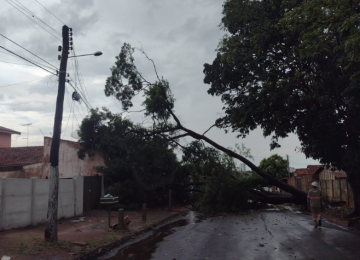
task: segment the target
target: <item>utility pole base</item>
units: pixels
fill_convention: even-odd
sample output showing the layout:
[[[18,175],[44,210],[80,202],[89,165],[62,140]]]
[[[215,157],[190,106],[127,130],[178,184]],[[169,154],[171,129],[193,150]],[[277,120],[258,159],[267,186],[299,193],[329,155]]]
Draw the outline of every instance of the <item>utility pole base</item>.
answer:
[[[48,209],[47,218],[47,223],[45,231],[45,240],[48,242],[56,242],[58,241],[57,230],[57,222],[58,202],[58,198],[59,176],[59,170],[58,166],[54,167],[50,165],[50,175],[49,182],[50,180],[49,191]]]

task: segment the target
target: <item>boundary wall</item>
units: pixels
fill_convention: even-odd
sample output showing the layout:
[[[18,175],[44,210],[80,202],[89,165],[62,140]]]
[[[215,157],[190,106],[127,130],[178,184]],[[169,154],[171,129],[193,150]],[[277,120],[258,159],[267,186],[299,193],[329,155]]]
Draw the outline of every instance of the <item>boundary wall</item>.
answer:
[[[31,179],[9,178],[0,178],[0,230],[5,230],[33,225],[33,226],[47,221],[47,213],[49,190],[49,179]],[[71,179],[59,179],[59,186],[58,209],[58,219],[70,217],[82,214],[83,212],[84,177],[78,176]]]

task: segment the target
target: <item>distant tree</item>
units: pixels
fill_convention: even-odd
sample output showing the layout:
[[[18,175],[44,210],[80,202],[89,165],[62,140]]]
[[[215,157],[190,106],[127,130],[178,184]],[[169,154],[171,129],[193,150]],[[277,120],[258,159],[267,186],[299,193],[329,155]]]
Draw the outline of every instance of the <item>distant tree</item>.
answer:
[[[287,162],[287,161],[277,154],[274,154],[269,157],[264,159],[260,161],[259,168],[260,168],[275,177],[279,179],[281,178],[288,177]]]
[[[331,164],[346,171],[349,183],[354,193],[355,208],[351,216],[360,216],[360,137],[360,122],[358,118],[360,111],[360,51],[358,47],[360,40],[359,20],[360,6],[358,1],[349,0],[339,1],[269,0],[257,1],[247,0],[226,0],[223,9],[222,28],[229,33],[220,42],[217,55],[212,64],[204,64],[205,83],[211,84],[208,94],[220,96],[224,104],[225,115],[217,121],[217,126],[237,132],[243,138],[252,130],[259,126],[263,129],[264,136],[272,136],[271,148],[279,147],[279,139],[287,137],[289,133],[296,133],[301,143],[301,151],[308,157],[320,160],[322,164]]]

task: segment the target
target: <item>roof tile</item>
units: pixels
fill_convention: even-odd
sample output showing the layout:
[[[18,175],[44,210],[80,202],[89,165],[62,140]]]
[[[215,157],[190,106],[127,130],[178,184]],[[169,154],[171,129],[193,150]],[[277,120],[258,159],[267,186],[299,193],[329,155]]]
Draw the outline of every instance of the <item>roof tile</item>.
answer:
[[[0,166],[6,166],[25,165],[34,164],[43,162],[43,151],[44,147],[42,146],[35,146],[31,147],[20,147],[4,148],[0,148]]]

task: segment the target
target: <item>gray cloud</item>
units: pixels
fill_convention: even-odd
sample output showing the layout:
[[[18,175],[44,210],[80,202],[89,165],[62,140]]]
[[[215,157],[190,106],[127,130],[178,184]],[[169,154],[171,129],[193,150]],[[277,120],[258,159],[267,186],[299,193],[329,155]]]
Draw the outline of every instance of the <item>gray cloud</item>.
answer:
[[[104,85],[123,43],[128,42],[134,47],[142,47],[155,62],[160,76],[168,79],[176,100],[175,111],[187,127],[201,133],[207,129],[221,113],[222,104],[220,99],[207,94],[208,85],[203,85],[203,64],[212,62],[216,55],[215,50],[224,32],[219,29],[223,0],[187,0],[179,1],[157,0],[110,0],[106,1],[94,0],[60,1],[48,0],[44,5],[73,30],[73,37],[77,55],[102,51],[103,55],[99,57],[90,56],[78,58],[83,83],[81,86],[92,107],[106,106],[114,112],[121,112],[121,107],[118,101],[104,96]],[[49,74],[38,68],[23,66],[6,66],[2,64],[2,74],[0,78],[0,85],[17,83],[45,77],[41,80],[0,89],[0,120],[5,127],[17,129],[21,123],[31,122],[34,126],[30,132],[30,142],[38,144],[44,140],[39,128],[47,135],[52,131],[58,82],[54,76],[50,79]],[[38,55],[55,66],[59,67],[57,46],[62,43],[5,2],[0,2],[0,31],[7,36]],[[283,142],[284,147],[275,151],[269,151],[269,138],[263,138],[261,129],[255,129],[246,139],[238,140],[235,133],[226,134],[221,130],[213,129],[207,134],[210,138],[226,147],[242,142],[251,149],[257,161],[276,152],[284,157],[287,152],[290,156],[290,165],[301,167],[314,162],[295,152],[294,148],[300,144],[293,134]],[[87,109],[84,103],[76,103],[71,100],[72,88],[68,85],[64,104],[63,129],[63,138],[70,139],[70,133],[79,126],[83,117],[87,115]],[[25,0],[24,4],[60,34],[63,24],[38,4],[28,4]],[[151,63],[136,50],[135,57],[135,64],[147,79],[154,81],[156,77]],[[5,46],[26,57],[38,61],[35,57],[0,37],[0,45]],[[0,53],[0,60],[22,63],[19,59]],[[73,79],[79,77],[73,67],[73,61],[69,60],[68,71]],[[129,117],[135,122],[144,122],[143,114],[133,113]],[[140,96],[134,100],[134,110],[138,110],[142,101]],[[17,145],[23,145],[24,140],[18,138]],[[77,87],[81,88],[77,80]]]

